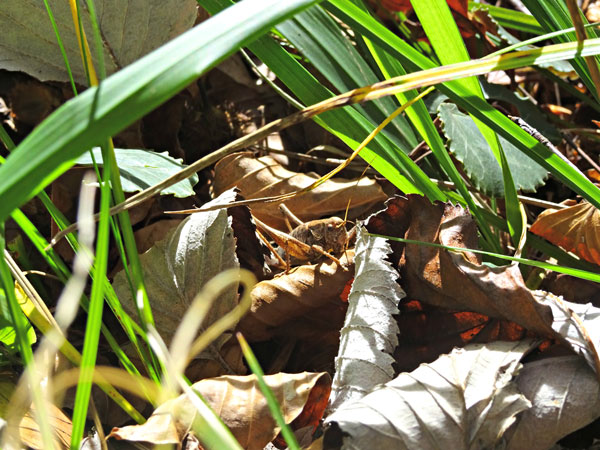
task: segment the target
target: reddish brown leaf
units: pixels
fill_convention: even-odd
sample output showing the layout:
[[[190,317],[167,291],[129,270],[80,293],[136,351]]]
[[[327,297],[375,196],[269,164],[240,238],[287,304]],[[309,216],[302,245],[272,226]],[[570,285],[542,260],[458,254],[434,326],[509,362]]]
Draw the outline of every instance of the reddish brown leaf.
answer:
[[[561,210],[548,210],[541,213],[531,227],[530,231],[569,251],[590,262],[600,265],[600,211],[588,202],[583,201],[578,204]]]
[[[448,353],[455,347],[463,347],[469,343],[485,343],[497,340],[516,341],[525,338],[528,334],[524,329],[515,323],[504,320],[492,319],[482,314],[465,311],[453,311],[423,303],[415,300],[400,303],[400,314],[398,320],[400,330],[399,345],[394,354],[395,362],[395,368],[397,372],[410,372],[423,363],[433,362],[441,354]]]

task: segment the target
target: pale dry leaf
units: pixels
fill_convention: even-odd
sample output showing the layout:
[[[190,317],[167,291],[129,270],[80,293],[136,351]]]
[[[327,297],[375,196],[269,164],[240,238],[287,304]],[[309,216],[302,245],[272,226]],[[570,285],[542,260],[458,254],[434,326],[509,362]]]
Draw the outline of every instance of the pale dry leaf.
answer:
[[[131,63],[192,27],[196,18],[197,4],[195,0],[96,0],[94,4],[104,45],[104,58],[107,74],[111,74]],[[0,29],[4,30],[0,48],[0,68],[11,71],[22,71],[43,81],[69,81],[61,52],[44,4],[34,0],[0,1]],[[48,0],[76,82],[87,86],[86,78],[69,3],[63,0]],[[80,3],[83,26],[91,47],[93,33],[85,3]],[[95,68],[99,64],[92,49]]]
[[[166,342],[170,341],[188,308],[205,283],[225,269],[240,267],[235,252],[235,242],[230,218],[225,208],[212,211],[191,214],[167,235],[165,239],[158,242],[149,250],[140,257],[145,282],[156,325],[156,329]],[[237,283],[232,283],[222,291],[210,310],[203,324],[204,328],[237,306]],[[138,316],[125,273],[121,271],[115,277],[113,286],[124,308],[136,320]],[[204,206],[226,204],[236,200],[236,193],[232,189]],[[217,348],[225,342],[229,336],[224,336],[214,344]]]
[[[245,449],[260,450],[277,436],[279,430],[269,410],[266,400],[260,391],[255,374],[247,376],[224,376],[200,381],[191,386],[195,391],[201,394],[208,404],[230,429],[235,437]],[[156,444],[180,444],[187,433],[196,416],[196,411],[187,395],[182,395],[159,406],[145,424],[112,429],[110,437],[131,441],[141,441]],[[286,423],[290,423],[300,416],[306,405],[312,401],[320,401],[322,405],[316,408],[310,421],[318,421],[324,410],[325,405],[321,398],[326,398],[330,387],[330,376],[326,373],[305,373],[289,374],[282,373],[264,376],[264,380],[273,392],[282,409]]]
[[[567,435],[583,427],[600,416],[600,386],[594,373],[582,358],[575,356],[565,356],[545,359],[524,364],[516,380],[520,392],[532,402],[532,407],[519,415],[516,422],[505,434],[504,441],[506,450],[545,450]]]
[[[46,404],[49,415],[47,419],[51,428],[52,428],[54,441],[57,449],[68,449],[71,440],[72,426],[71,420],[57,407],[53,404]],[[43,440],[41,435],[39,426],[36,419],[34,406],[33,403],[31,408],[22,419],[19,425],[19,435],[22,443],[30,448],[44,450]],[[6,414],[7,408],[16,386],[10,374],[2,373],[0,383],[0,416],[6,419]]]
[[[352,279],[354,251],[349,250],[339,258],[342,263],[349,270],[345,270],[333,261],[325,260],[319,264],[303,265],[292,269],[289,273],[257,283],[252,290],[252,309],[241,319],[238,328],[249,341],[263,341],[275,336],[306,338],[341,327],[345,311],[345,304],[339,299],[345,286]]]
[[[355,278],[348,299],[348,308],[344,326],[341,331],[339,352],[335,363],[336,371],[333,382],[329,409],[335,410],[346,401],[357,400],[365,395],[377,385],[385,383],[393,379],[394,374],[392,353],[398,344],[398,326],[394,315],[399,313],[398,304],[405,295],[398,283],[399,274],[386,259],[391,252],[390,246],[386,239],[370,236],[363,227],[359,225],[357,233],[355,264]]]
[[[283,167],[271,157],[254,157],[251,152],[239,152],[225,157],[215,165],[214,192],[218,194],[234,186],[239,188],[244,198],[251,199],[278,195],[297,191],[310,185],[318,179],[317,174],[306,174],[293,172]],[[303,221],[311,220],[324,216],[329,216],[339,211],[344,211],[350,202],[350,208],[357,208],[385,200],[386,196],[378,184],[373,180],[363,177],[358,181],[339,178],[330,179],[313,190],[285,201],[286,206]],[[283,216],[276,203],[260,203],[252,206],[253,214],[268,225],[278,228],[284,227]]]
[[[560,339],[568,345],[576,354],[584,357],[590,367],[600,375],[600,360],[598,348],[600,345],[600,309],[592,305],[591,303],[583,304],[568,302],[559,297],[547,292],[538,290],[533,292],[537,301],[541,304],[547,305],[552,309],[553,320],[551,326]]]
[[[358,401],[346,403],[326,419],[326,440],[341,431],[342,449],[388,448],[401,449],[470,449],[493,448],[508,427],[514,422],[516,415],[530,407],[531,403],[519,392],[513,379],[521,367],[520,360],[532,345],[532,341],[506,342],[501,341],[483,345],[472,344],[442,356],[432,363],[422,365],[411,373],[404,373],[384,385],[377,387],[369,394]]]

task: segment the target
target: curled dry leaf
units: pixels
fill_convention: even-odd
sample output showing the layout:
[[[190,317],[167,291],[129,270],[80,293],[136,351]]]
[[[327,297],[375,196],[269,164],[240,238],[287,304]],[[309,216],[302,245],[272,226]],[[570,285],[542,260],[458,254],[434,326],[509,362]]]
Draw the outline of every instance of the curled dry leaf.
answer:
[[[590,203],[583,201],[578,204],[559,210],[547,210],[541,213],[531,226],[530,231],[565,249],[574,253],[587,261],[600,265],[600,211]]]
[[[462,349],[455,349],[450,355],[443,355],[431,364],[423,364],[411,373],[403,373],[393,380],[376,388],[369,394],[358,401],[345,403],[326,419],[325,441],[343,443],[344,448],[411,449],[457,449],[494,448],[504,432],[514,421],[517,414],[529,408],[531,404],[518,390],[513,378],[521,367],[520,360],[531,347],[532,341],[515,342],[496,342],[484,345],[472,344]]]
[[[594,373],[581,358],[574,356],[564,356],[526,363],[517,378],[517,384],[520,392],[532,402],[532,407],[519,415],[515,424],[506,432],[504,440],[506,444],[504,448],[511,450],[544,450],[550,448],[559,440],[596,419],[600,414],[600,386]]]
[[[240,266],[235,251],[235,244],[231,221],[225,208],[213,211],[191,214],[174,230],[170,232],[164,240],[158,242],[140,258],[149,299],[153,312],[157,330],[167,343],[171,340],[187,309],[206,282],[224,270]],[[213,304],[204,321],[203,326],[207,326],[221,317],[237,305],[237,283],[233,283],[221,292],[218,298]],[[113,286],[124,308],[135,320],[138,316],[125,273],[121,271],[115,277]],[[232,189],[211,202],[207,206],[219,203],[229,203],[235,200],[236,193]],[[217,349],[227,340],[228,336],[224,336],[215,343]]]
[[[215,165],[214,192],[217,195],[234,186],[238,187],[245,199],[251,199],[278,195],[297,191],[314,183],[319,177],[315,174],[306,174],[293,172],[286,169],[270,157],[254,157],[251,152],[240,152],[225,157]],[[327,181],[311,191],[297,196],[285,202],[286,206],[303,221],[314,219],[345,210],[350,200],[350,208],[362,207],[385,200],[386,196],[376,182],[367,178],[361,178],[359,181],[335,178]],[[260,203],[252,206],[253,214],[268,225],[278,228],[284,227],[283,216],[276,203]]]
[[[278,435],[279,430],[269,410],[266,400],[260,391],[255,375],[248,376],[225,376],[202,380],[191,387],[202,396],[210,406],[230,429],[235,437],[245,449],[261,450]],[[310,425],[316,427],[323,414],[330,389],[330,376],[326,373],[305,373],[289,374],[281,373],[264,377],[266,383],[270,387],[282,409],[287,424],[294,422],[293,427],[301,428]],[[112,429],[110,436],[122,440],[147,442],[155,444],[180,444],[190,428],[196,416],[196,410],[186,395],[182,395],[159,406],[145,424]]]
[[[339,260],[350,270],[345,270],[333,261],[325,260],[318,264],[300,266],[272,280],[266,280],[256,284],[252,291],[252,310],[241,319],[238,328],[249,341],[262,341],[278,335],[283,336],[301,338],[315,337],[322,333],[333,330],[339,330],[343,323],[346,305],[339,299],[348,281],[352,280],[354,251],[349,250]]]
[[[398,304],[405,294],[397,283],[399,274],[386,259],[391,249],[386,239],[368,235],[362,226],[358,226],[356,250],[356,272],[348,300],[348,308],[344,326],[340,333],[340,348],[335,364],[336,371],[333,383],[330,408],[335,409],[345,402],[361,398],[376,385],[392,380],[394,375],[392,354],[398,343],[398,327],[394,316],[399,313]]]

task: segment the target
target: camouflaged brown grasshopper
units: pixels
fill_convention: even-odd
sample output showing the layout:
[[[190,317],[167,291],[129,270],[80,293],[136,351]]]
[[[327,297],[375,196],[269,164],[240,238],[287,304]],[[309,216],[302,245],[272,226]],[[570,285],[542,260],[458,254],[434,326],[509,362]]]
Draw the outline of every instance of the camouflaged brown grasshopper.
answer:
[[[304,223],[292,214],[283,204],[280,208],[297,226],[288,233],[283,232],[267,225],[254,217],[258,230],[269,235],[287,257],[287,261],[283,260],[282,255],[271,248],[274,254],[285,267],[288,272],[291,258],[293,262],[303,263],[317,260],[324,256],[335,262],[346,271],[346,269],[335,255],[339,255],[346,249],[350,236],[345,227],[346,221],[336,217],[314,220]]]

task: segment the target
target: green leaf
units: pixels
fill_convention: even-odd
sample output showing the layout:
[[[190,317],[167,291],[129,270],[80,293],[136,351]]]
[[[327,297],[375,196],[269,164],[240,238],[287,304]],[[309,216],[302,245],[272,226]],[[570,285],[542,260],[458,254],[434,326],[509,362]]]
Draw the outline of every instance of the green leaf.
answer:
[[[104,57],[109,75],[131,63],[173,38],[192,27],[197,15],[195,0],[121,0],[117,2],[110,0],[95,0],[95,6],[99,21],[99,26],[104,38]],[[39,1],[2,1],[0,5],[0,29],[4,30],[2,38],[3,44],[0,48],[0,68],[12,71],[23,71],[41,80],[68,81],[67,71],[46,10]],[[73,18],[68,1],[51,1],[50,6],[76,81],[81,84],[87,84],[77,37],[73,30]],[[81,17],[84,29],[89,36],[93,35],[88,14],[82,13]],[[98,69],[98,60],[94,57],[94,64]]]
[[[241,47],[249,44],[276,24],[320,0],[243,0],[220,14],[204,22],[108,78],[96,87],[90,88],[55,111],[20,144],[0,168],[0,220],[6,219],[14,209],[28,200],[73,165],[77,158],[86,150],[103,143],[107,137],[114,135],[174,95],[201,75]]]
[[[547,118],[546,114],[537,106],[527,99],[524,99],[514,92],[500,85],[489,83],[482,79],[481,84],[486,98],[503,101],[512,105],[517,109],[520,117],[537,130],[552,143],[556,144],[562,140],[562,136],[558,130]]]
[[[166,179],[187,166],[181,160],[169,156],[167,152],[158,153],[148,150],[115,148],[115,155],[121,178],[123,192],[136,192],[141,191]],[[161,195],[173,195],[177,197],[186,197],[194,195],[193,187],[198,181],[199,176],[195,175],[185,180],[177,183],[161,191]],[[76,164],[87,166],[93,165],[90,153],[86,153],[77,159]],[[102,154],[100,147],[95,147],[92,151],[98,165],[103,165]]]
[[[444,132],[449,142],[449,149],[463,165],[465,170],[477,188],[488,195],[500,198],[504,197],[503,177],[501,169],[489,146],[474,122],[469,116],[459,111],[455,104],[445,103],[438,108],[439,116],[443,123]],[[499,135],[500,142],[505,153],[513,178],[516,188],[528,192],[534,192],[539,186],[543,185],[548,174],[546,170],[520,151],[513,145]]]
[[[15,330],[13,322],[10,317],[8,310],[3,307],[0,316],[0,341],[11,353],[15,353],[19,350],[18,346],[16,330]],[[37,340],[35,331],[28,319],[25,316],[22,311],[19,310],[22,321],[25,325],[25,335],[28,345],[33,345]],[[4,306],[7,300],[2,289],[0,289],[0,301]]]

